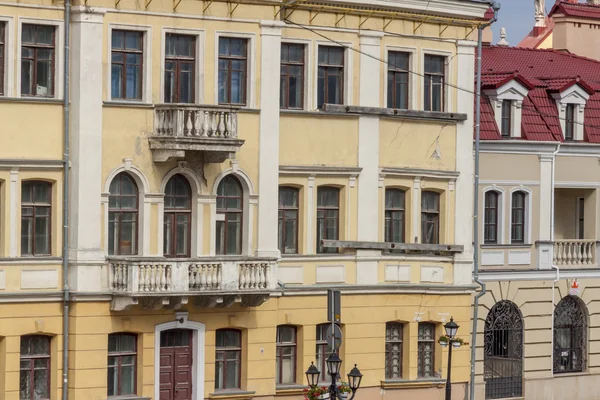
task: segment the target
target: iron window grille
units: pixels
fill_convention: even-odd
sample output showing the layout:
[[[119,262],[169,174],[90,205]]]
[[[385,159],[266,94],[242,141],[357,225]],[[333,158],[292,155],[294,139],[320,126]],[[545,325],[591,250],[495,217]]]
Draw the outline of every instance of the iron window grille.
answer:
[[[553,373],[580,372],[586,370],[587,346],[587,313],[584,305],[581,300],[573,296],[566,296],[559,302],[554,311],[553,344]]]
[[[417,372],[418,378],[431,378],[435,376],[434,368],[435,369],[434,359],[435,349],[435,324],[431,323],[419,323],[418,328],[418,349]]]
[[[385,350],[385,379],[398,379],[402,378],[403,352],[403,324],[396,322],[388,322],[386,325]]]

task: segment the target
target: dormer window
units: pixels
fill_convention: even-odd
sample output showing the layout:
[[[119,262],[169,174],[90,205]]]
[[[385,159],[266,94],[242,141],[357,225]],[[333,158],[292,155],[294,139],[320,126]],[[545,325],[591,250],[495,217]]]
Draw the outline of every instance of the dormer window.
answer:
[[[566,106],[565,119],[565,129],[564,131],[565,141],[574,141],[575,125],[575,112],[576,104],[569,104]]]
[[[512,100],[502,100],[501,121],[501,137],[511,137],[512,129]]]

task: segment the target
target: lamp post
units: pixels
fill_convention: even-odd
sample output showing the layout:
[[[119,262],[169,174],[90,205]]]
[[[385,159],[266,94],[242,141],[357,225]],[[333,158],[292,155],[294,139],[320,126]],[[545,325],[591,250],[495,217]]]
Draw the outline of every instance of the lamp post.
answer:
[[[327,358],[326,362],[328,373],[331,377],[331,383],[329,387],[329,395],[330,400],[342,400],[341,394],[336,384],[337,377],[341,368],[342,361],[335,352]],[[351,389],[352,395],[349,400],[353,400],[358,389],[359,389],[361,382],[363,376],[355,364],[354,368],[348,373],[348,385]],[[316,366],[311,361],[311,365],[306,372],[308,384],[311,388],[317,387],[320,374],[320,372]]]
[[[451,400],[451,364],[453,343],[456,341],[452,339],[456,336],[459,326],[459,325],[455,323],[452,317],[451,317],[450,321],[444,325],[445,330],[447,335],[449,339],[448,341],[449,346],[448,363],[447,376],[446,387],[445,400]]]

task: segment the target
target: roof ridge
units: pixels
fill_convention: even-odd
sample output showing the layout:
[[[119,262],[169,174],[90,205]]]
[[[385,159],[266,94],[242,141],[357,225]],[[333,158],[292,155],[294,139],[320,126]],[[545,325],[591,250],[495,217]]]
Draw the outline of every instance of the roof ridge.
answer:
[[[563,56],[567,56],[571,58],[592,62],[596,64],[600,64],[600,60],[597,60],[575,54],[560,50],[549,48],[540,49],[538,48],[529,48],[513,46],[490,45],[486,47],[498,49],[507,49],[523,51],[540,52],[552,53]]]

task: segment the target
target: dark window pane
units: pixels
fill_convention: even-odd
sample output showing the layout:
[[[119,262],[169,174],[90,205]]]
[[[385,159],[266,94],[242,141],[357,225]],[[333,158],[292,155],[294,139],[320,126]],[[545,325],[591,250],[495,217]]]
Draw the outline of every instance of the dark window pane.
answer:
[[[138,196],[137,187],[133,179],[128,173],[123,172],[116,176],[111,183],[110,187],[109,204],[109,247],[108,252],[112,255],[131,255],[137,253],[137,230],[138,208]]]
[[[196,66],[196,36],[173,34],[167,34],[166,48],[164,86],[165,98],[165,102],[170,103],[193,103],[195,96],[195,86],[196,78],[195,74]]]
[[[247,64],[247,47],[248,41],[245,39],[220,37],[219,40],[219,71],[218,75],[219,95],[219,103],[246,105],[246,92],[247,78],[246,74]]]
[[[55,27],[48,25],[37,25],[25,24],[22,26],[21,61],[21,94],[28,96],[53,96],[54,92],[55,46],[54,37]]]
[[[241,254],[242,228],[242,208],[243,192],[240,184],[237,178],[232,175],[227,175],[220,183],[217,189],[217,213],[222,215],[223,220],[218,221],[216,234],[217,238],[217,243],[216,250],[218,254]]]

